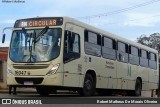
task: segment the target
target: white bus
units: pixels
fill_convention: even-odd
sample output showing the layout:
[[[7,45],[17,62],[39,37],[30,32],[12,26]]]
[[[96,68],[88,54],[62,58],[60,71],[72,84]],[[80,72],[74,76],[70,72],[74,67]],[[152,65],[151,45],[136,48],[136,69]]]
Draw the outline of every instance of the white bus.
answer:
[[[158,89],[159,73],[158,51],[156,50],[131,41],[120,37],[110,33],[91,26],[82,22],[76,20],[72,18],[64,17],[38,17],[34,18],[30,18],[17,20],[14,25],[12,34],[11,39],[7,64],[7,82],[8,86],[13,87],[36,87],[37,91],[40,95],[47,95],[58,90],[71,90],[78,91],[80,95],[89,96],[94,95],[96,91],[100,94],[110,94],[114,91],[124,91],[131,95],[132,94],[140,96],[142,90],[151,90]],[[5,35],[4,33],[2,41],[4,43],[5,39]]]

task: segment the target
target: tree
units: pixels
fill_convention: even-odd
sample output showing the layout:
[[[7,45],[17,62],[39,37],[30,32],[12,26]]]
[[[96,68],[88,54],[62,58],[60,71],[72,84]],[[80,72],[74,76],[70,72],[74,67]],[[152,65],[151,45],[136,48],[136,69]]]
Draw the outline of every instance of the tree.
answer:
[[[148,37],[145,35],[144,34],[142,35],[138,38],[137,37],[137,42],[143,45],[145,45],[158,50],[160,53],[160,33],[154,33],[149,36]]]

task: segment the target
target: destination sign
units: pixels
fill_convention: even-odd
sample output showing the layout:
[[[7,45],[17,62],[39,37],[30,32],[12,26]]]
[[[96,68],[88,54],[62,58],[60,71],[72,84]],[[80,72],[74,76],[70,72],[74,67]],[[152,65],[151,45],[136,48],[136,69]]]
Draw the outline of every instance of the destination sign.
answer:
[[[15,28],[28,27],[36,27],[51,26],[59,26],[63,24],[63,18],[61,17],[55,17],[51,18],[34,18],[26,19],[18,20],[16,21],[14,26]]]

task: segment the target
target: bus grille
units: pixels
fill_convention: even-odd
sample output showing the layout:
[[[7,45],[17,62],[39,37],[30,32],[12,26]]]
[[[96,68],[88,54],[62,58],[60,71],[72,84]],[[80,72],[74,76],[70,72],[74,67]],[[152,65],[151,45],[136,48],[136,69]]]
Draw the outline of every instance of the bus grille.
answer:
[[[24,84],[24,82],[28,81],[33,82],[33,84],[38,84],[42,83],[42,82],[44,78],[25,78],[19,77],[15,77],[15,80],[18,81],[16,82],[20,84]]]

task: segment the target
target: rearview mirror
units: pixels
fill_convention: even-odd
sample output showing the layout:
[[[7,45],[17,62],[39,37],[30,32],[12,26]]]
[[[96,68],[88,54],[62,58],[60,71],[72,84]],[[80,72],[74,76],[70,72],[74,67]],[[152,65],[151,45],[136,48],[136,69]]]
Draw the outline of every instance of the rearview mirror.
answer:
[[[5,41],[5,34],[3,34],[2,41],[3,44]]]

